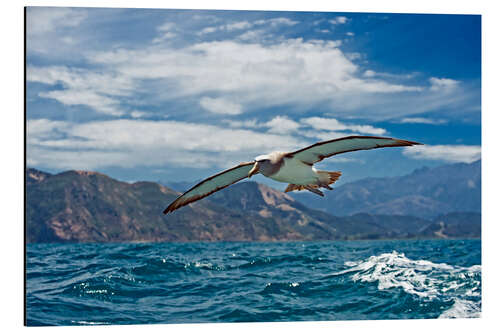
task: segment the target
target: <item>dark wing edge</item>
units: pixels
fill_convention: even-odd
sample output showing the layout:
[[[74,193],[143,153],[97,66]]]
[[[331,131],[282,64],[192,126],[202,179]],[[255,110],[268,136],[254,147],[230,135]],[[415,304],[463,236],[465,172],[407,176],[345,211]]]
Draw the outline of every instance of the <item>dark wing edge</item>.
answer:
[[[350,152],[362,150],[367,150],[386,147],[398,147],[418,145],[422,145],[424,144],[412,141],[398,139],[387,137],[365,136],[350,136],[319,142],[307,147],[301,149],[294,152],[286,153],[285,157],[289,158],[293,158],[297,154],[318,146],[327,144],[338,141],[356,139],[375,139],[388,140],[392,140],[395,142],[392,144],[388,144],[376,145],[375,147],[363,148],[358,148],[349,150],[337,151],[330,154],[321,155],[317,155],[317,160],[310,163],[316,163],[321,161],[324,159],[338,154]],[[305,163],[309,163],[309,161]]]
[[[239,177],[232,181],[222,186],[215,187],[215,189],[206,193],[200,194],[202,195],[197,195],[187,198],[186,197],[189,193],[210,181],[229,172],[231,172],[244,167],[253,166],[255,162],[245,162],[236,166],[209,177],[199,183],[191,188],[180,196],[167,207],[163,212],[165,214],[172,212],[177,209],[193,202],[201,199],[215,192],[223,189],[243,179],[249,177],[247,176]]]

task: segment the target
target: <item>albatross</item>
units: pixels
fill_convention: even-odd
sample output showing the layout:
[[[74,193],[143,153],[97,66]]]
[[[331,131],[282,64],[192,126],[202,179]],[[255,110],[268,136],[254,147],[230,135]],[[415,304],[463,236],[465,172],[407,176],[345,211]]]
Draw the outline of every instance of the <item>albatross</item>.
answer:
[[[332,190],[331,185],[341,176],[341,172],[320,171],[315,169],[314,164],[319,162],[328,157],[343,153],[361,150],[366,150],[385,147],[397,147],[419,145],[421,143],[385,137],[365,136],[349,136],[341,138],[320,142],[293,152],[283,152],[277,151],[258,156],[252,162],[245,162],[207,178],[191,188],[173,201],[163,212],[165,214],[196,201],[239,181],[259,173],[278,182],[289,183],[284,192],[307,190],[317,195],[324,196],[320,188]]]

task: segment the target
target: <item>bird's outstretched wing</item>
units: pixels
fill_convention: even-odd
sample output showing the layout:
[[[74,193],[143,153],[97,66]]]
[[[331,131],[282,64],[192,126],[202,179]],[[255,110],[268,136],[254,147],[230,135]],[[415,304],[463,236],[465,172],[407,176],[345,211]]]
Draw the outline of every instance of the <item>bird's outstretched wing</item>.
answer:
[[[386,147],[393,147],[419,145],[420,143],[409,141],[383,137],[363,136],[350,136],[347,137],[316,143],[308,147],[287,154],[286,157],[292,158],[296,158],[305,163],[310,164],[316,163],[326,158],[334,155],[352,151],[363,150]]]
[[[254,167],[254,162],[246,162],[212,176],[204,180],[193,187],[180,196],[165,209],[162,213],[166,214],[188,204],[203,198],[232,184],[248,177],[248,173]]]

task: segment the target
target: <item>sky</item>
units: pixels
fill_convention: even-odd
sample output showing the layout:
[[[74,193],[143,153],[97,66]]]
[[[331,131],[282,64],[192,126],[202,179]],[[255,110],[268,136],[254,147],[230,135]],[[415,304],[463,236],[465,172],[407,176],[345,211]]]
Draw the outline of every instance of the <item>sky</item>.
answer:
[[[27,166],[54,173],[72,169],[100,171],[123,181],[194,182],[270,151],[294,151],[316,142],[352,135],[386,136],[421,142],[423,146],[380,149],[343,154],[325,160],[316,166],[319,170],[342,171],[341,183],[367,177],[399,176],[420,168],[460,162],[471,163],[481,158],[481,17],[477,15],[450,15],[328,12],[228,11],[30,7],[27,11],[26,52]],[[272,185],[261,175],[254,179]]]

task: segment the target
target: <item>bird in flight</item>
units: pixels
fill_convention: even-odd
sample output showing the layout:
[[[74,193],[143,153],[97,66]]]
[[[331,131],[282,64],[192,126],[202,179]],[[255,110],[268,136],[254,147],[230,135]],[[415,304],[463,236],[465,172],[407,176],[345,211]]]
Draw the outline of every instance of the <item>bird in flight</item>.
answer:
[[[331,185],[341,176],[341,172],[318,171],[314,168],[314,164],[334,155],[348,152],[386,147],[397,147],[419,145],[420,143],[392,138],[368,136],[349,136],[341,138],[320,142],[293,152],[274,152],[264,155],[257,156],[254,161],[242,163],[230,169],[221,172],[202,181],[181,195],[166,208],[163,213],[166,214],[209,195],[239,181],[259,173],[271,179],[289,184],[284,192],[307,190],[321,196],[325,195],[318,189],[325,188],[332,191]]]

